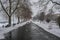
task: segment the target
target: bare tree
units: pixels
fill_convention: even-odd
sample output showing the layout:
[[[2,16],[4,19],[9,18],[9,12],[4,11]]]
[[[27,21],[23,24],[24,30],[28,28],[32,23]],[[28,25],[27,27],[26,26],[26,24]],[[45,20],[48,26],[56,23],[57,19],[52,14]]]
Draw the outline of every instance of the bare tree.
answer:
[[[18,5],[20,5],[16,11],[15,13],[17,17],[18,19],[18,23],[20,23],[20,20],[23,19],[25,21],[29,20],[30,19],[31,19],[32,10],[31,12],[30,7],[28,4],[28,0],[24,0],[21,2],[20,0],[20,4]],[[16,13],[17,13],[18,14],[16,14]]]
[[[55,4],[60,5],[60,3],[56,2],[55,2],[52,0],[50,0],[51,2]]]
[[[31,15],[32,13],[29,7],[24,7],[24,11],[23,11],[22,15],[25,20],[27,20],[31,19]]]
[[[9,24],[11,27],[11,17],[14,13],[18,7],[19,1],[20,0],[17,0],[16,7],[15,5],[13,12],[12,9],[12,0],[8,0],[9,2],[8,1],[9,6],[5,8],[5,7],[2,1],[0,0],[0,3],[2,8],[7,15],[9,19]],[[9,8],[7,12],[6,8]],[[16,0],[14,0],[14,1],[15,1]]]
[[[18,19],[18,25],[20,23],[20,19],[22,11],[21,9],[23,9],[19,7],[16,11],[15,14]]]

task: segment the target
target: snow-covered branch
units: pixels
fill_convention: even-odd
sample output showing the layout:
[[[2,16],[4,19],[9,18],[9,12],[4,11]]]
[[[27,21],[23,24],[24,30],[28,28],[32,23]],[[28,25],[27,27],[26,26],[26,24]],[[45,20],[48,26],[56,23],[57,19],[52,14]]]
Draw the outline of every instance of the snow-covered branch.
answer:
[[[18,0],[16,6],[16,7],[11,14],[11,15],[15,12],[18,7],[19,3],[19,0]]]
[[[0,0],[0,3],[3,9],[8,16],[9,16],[9,15],[2,3],[2,1]]]
[[[56,2],[55,2],[52,0],[50,0],[51,2],[56,4],[59,5],[60,5],[60,3]]]

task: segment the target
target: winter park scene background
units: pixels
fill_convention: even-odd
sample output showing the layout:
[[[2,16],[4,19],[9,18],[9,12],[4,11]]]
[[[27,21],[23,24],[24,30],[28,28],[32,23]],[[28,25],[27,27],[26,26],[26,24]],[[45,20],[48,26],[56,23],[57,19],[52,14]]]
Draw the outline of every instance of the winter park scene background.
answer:
[[[60,40],[60,0],[0,0],[0,40]]]

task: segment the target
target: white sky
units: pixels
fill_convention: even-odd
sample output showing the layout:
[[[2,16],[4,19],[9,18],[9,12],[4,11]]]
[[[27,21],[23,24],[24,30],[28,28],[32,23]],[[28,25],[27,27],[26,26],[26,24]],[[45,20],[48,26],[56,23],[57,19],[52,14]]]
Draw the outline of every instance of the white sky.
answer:
[[[32,2],[38,2],[40,0],[29,0]]]
[[[31,4],[32,4],[31,8],[32,8],[33,15],[34,17],[37,13],[39,9],[39,5],[37,5],[37,6],[32,3],[36,3],[40,0],[30,0]]]

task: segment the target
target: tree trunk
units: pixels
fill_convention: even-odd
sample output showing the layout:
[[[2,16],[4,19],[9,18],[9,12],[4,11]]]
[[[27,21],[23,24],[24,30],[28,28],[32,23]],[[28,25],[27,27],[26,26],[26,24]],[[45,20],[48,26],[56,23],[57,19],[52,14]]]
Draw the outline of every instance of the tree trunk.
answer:
[[[11,26],[11,16],[9,16],[9,26]]]
[[[18,17],[18,25],[20,22],[20,17]]]

